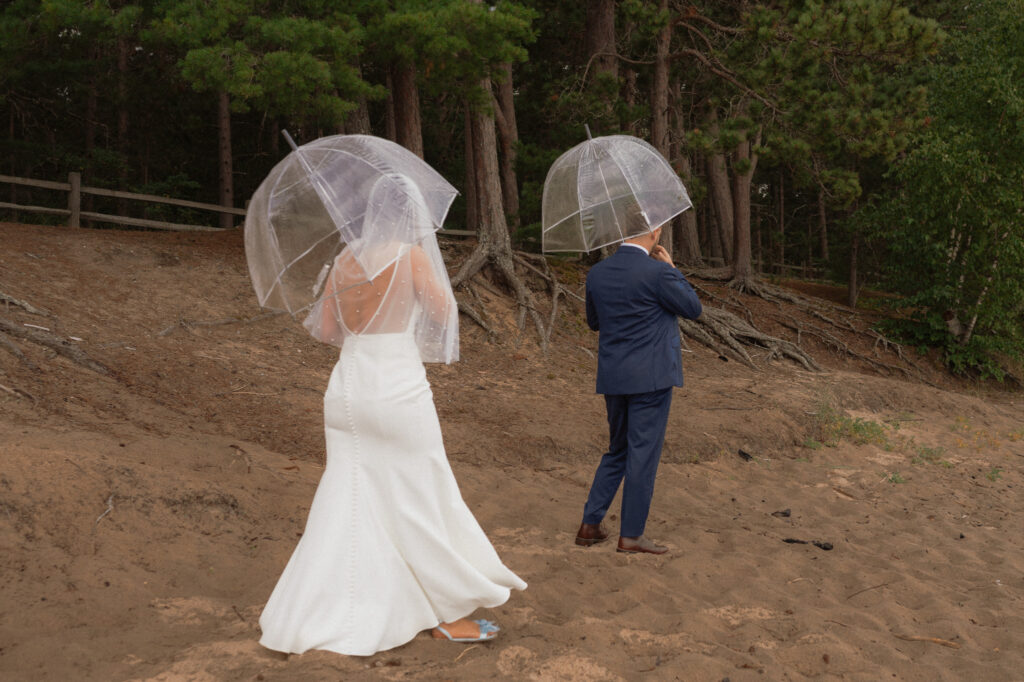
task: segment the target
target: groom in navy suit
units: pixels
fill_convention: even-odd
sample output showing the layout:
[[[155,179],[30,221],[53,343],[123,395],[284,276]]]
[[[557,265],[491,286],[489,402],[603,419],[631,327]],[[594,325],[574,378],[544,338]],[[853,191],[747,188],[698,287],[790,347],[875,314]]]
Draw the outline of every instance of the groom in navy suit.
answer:
[[[608,534],[600,524],[624,478],[618,552],[663,554],[669,550],[647,539],[643,534],[648,514],[670,409],[673,386],[683,386],[680,341],[677,316],[695,320],[702,312],[701,302],[683,275],[675,268],[667,251],[659,243],[661,228],[625,241],[613,255],[592,267],[586,281],[586,310],[589,327],[600,333],[596,392],[605,396],[611,442],[596,471],[575,544],[589,546],[607,539]]]

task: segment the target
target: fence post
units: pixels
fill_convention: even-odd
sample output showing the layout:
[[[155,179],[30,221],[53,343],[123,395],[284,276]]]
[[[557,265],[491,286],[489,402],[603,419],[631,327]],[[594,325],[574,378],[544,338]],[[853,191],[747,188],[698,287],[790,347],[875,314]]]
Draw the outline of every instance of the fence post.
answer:
[[[80,222],[81,186],[81,174],[78,172],[70,172],[68,177],[70,186],[68,198],[68,207],[69,213],[68,226],[72,228],[80,228]]]

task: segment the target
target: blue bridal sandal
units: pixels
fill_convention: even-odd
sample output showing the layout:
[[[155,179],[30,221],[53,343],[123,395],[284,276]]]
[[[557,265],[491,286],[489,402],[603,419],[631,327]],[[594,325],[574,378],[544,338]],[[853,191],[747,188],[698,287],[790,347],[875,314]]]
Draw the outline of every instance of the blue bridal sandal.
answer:
[[[433,629],[432,634],[435,639],[445,638],[454,642],[479,642],[493,640],[500,629],[498,625],[490,621],[481,619],[472,621],[478,625],[479,631],[479,635],[475,637],[464,638],[454,637],[440,624]]]

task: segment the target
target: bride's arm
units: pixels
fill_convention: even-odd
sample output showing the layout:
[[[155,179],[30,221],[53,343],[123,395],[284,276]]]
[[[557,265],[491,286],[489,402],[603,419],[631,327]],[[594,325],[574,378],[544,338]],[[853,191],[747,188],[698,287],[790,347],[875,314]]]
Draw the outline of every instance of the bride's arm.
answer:
[[[451,290],[440,281],[427,254],[418,244],[410,249],[410,261],[415,292],[420,303],[433,321],[440,324],[446,322],[452,306],[456,305]]]

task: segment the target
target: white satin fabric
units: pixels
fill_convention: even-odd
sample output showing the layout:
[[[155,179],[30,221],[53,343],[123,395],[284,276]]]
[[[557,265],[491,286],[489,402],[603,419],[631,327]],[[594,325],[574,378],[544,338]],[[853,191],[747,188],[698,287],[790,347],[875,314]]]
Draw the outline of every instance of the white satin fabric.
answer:
[[[423,630],[467,616],[478,608],[499,606],[509,598],[511,589],[525,589],[526,583],[505,567],[462,498],[445,453],[441,431],[412,327],[403,333],[347,334],[324,398],[327,463],[311,507],[305,531],[260,618],[262,646],[292,654],[320,648],[348,655],[368,655],[406,643]]]

